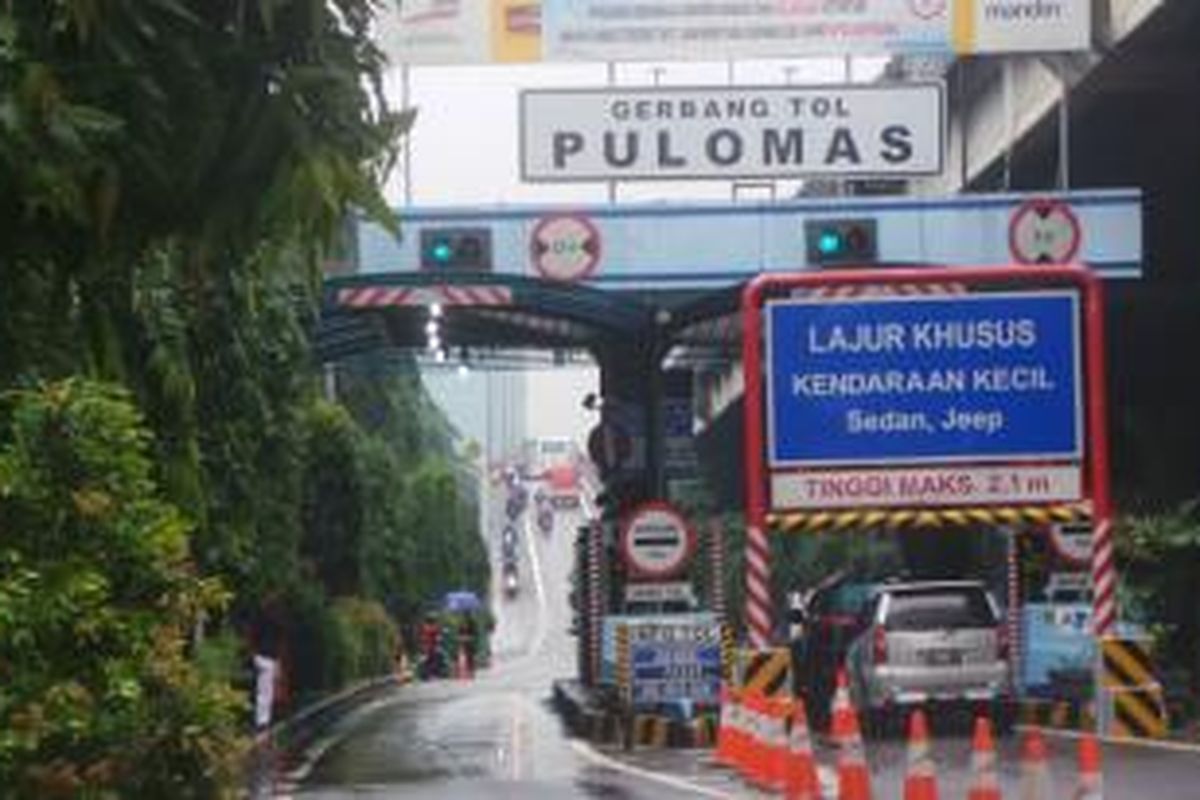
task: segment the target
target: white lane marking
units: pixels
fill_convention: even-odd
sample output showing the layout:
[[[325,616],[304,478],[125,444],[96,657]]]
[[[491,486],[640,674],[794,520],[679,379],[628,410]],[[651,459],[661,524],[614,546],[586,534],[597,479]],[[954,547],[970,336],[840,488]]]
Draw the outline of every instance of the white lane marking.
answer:
[[[510,718],[511,722],[510,731],[511,743],[510,750],[511,766],[510,773],[512,781],[520,781],[522,774],[521,728],[520,722],[522,711],[518,695],[510,695]]]
[[[1125,747],[1151,749],[1188,754],[1200,754],[1200,744],[1191,744],[1182,742],[1161,740],[1125,738],[1105,735],[1096,738],[1105,744],[1116,747]],[[1086,735],[1082,732],[1047,728],[1039,728],[1042,734],[1046,736],[1075,740],[1081,739]],[[1015,727],[1021,731],[1029,730],[1033,726],[1019,725]]]
[[[688,781],[681,778],[630,765],[602,754],[581,740],[571,739],[570,744],[577,754],[603,767],[635,777],[639,779],[660,784],[679,791],[720,800],[738,800],[742,796],[728,793]]]
[[[533,521],[530,515],[525,514],[525,536],[533,575],[534,587],[538,605],[537,612],[537,623],[535,629],[535,635],[530,647],[527,657],[535,655],[540,651],[546,638],[548,625],[547,616],[548,609],[540,559],[538,555],[537,537],[533,528]]]

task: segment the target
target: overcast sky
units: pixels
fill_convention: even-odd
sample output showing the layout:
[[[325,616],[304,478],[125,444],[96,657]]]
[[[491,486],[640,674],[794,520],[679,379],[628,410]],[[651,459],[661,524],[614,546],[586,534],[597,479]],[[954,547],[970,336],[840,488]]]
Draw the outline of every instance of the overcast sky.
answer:
[[[523,88],[557,88],[606,85],[608,70],[604,64],[540,64],[515,66],[454,67],[410,67],[409,72],[410,101],[419,111],[411,137],[412,167],[412,196],[414,205],[460,205],[505,203],[606,201],[608,191],[604,183],[562,184],[522,184],[518,178],[517,144],[518,122],[518,91]],[[743,85],[840,82],[846,76],[847,63],[839,58],[837,59],[740,61],[732,66],[733,83]],[[663,64],[621,64],[616,67],[616,84],[629,86],[664,85],[728,85],[731,68],[726,61]],[[728,181],[675,182],[665,183],[622,183],[617,194],[620,200],[728,198],[732,190]],[[855,81],[873,80],[886,61],[878,58],[853,59],[852,72]],[[403,106],[402,73],[398,67],[388,74],[387,90],[395,107]],[[403,170],[399,165],[387,188],[388,199],[395,205],[404,204]],[[780,182],[780,197],[794,192],[795,182]]]

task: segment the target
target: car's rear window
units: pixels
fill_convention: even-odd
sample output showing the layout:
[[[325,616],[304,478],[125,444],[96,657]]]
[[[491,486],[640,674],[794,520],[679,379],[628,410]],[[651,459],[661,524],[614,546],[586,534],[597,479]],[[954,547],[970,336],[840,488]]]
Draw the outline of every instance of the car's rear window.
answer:
[[[884,626],[890,630],[925,630],[991,627],[997,623],[984,591],[976,589],[939,589],[892,592]]]
[[[870,597],[874,589],[873,583],[847,583],[830,590],[817,604],[817,613],[853,615],[861,611],[864,604]]]

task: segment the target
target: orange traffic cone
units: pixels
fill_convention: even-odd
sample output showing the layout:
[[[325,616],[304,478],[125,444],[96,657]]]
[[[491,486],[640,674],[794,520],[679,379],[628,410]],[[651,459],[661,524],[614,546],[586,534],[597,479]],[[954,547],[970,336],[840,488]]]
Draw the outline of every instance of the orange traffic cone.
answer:
[[[751,689],[745,693],[742,706],[742,722],[740,741],[740,757],[738,763],[739,772],[744,779],[751,782],[755,782],[762,768],[760,762],[761,754],[760,739],[761,721],[760,717],[762,696],[757,690]]]
[[[722,766],[733,766],[735,762],[736,736],[734,717],[735,695],[734,691],[726,684],[722,683],[720,690],[720,708],[716,750],[714,754],[715,761]]]
[[[1027,733],[1022,746],[1020,769],[1020,800],[1050,800],[1052,792],[1045,742],[1039,730],[1034,728]]]
[[[918,709],[910,716],[909,738],[907,760],[907,768],[904,786],[904,800],[938,800],[938,790],[935,767],[932,759],[927,721],[923,710]]]
[[[1103,800],[1103,779],[1101,765],[1101,751],[1099,743],[1094,734],[1088,733],[1080,740],[1078,752],[1079,774],[1077,786],[1072,800]]]
[[[850,700],[846,674],[844,669],[838,672],[837,685],[832,710],[832,735],[838,751],[837,766],[839,789],[838,800],[870,800],[871,792],[869,770],[866,762],[858,718]]]
[[[746,754],[749,738],[749,712],[746,705],[748,698],[746,692],[741,689],[734,689],[732,693],[732,702],[730,710],[730,740],[729,745],[730,759],[729,766],[740,774],[745,773]]]
[[[797,698],[794,703],[788,742],[788,755],[784,775],[784,800],[819,800],[819,788],[817,772],[807,720],[806,709],[802,699]]]
[[[752,736],[748,754],[748,782],[760,787],[767,787],[771,784],[772,756],[772,734],[771,701],[757,691],[753,698],[753,721],[751,726]]]
[[[767,704],[765,746],[765,766],[762,786],[770,791],[777,792],[783,789],[787,762],[788,746],[787,721],[791,711],[790,700],[768,699]]]
[[[976,719],[972,745],[971,761],[972,777],[967,800],[1002,800],[996,768],[997,762],[994,742],[990,724],[986,717],[980,717]]]

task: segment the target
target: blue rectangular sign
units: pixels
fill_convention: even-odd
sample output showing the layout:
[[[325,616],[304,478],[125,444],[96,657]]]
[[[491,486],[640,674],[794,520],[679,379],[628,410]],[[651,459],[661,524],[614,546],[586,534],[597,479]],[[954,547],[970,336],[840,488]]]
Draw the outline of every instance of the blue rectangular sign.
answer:
[[[641,707],[687,700],[703,706],[718,703],[721,674],[720,649],[718,644],[701,641],[651,641],[632,641],[630,672],[633,705]]]
[[[772,467],[1034,460],[1075,460],[1081,457],[1082,432],[1078,297],[1072,290],[1030,293],[789,300],[770,303],[766,306],[768,455]]]

